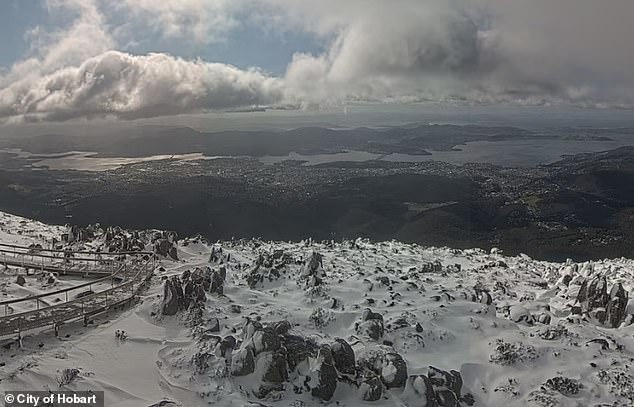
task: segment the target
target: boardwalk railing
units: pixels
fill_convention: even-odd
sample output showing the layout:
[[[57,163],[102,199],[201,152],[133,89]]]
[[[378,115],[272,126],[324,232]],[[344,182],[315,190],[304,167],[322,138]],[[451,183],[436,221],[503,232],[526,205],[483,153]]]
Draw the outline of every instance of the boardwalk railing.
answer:
[[[149,252],[103,253],[73,252],[72,255],[88,255],[84,257],[62,257],[67,265],[66,270],[77,270],[77,266],[71,263],[75,261],[93,263],[89,275],[95,276],[102,274],[106,276],[76,286],[32,296],[0,302],[0,311],[3,315],[0,319],[0,336],[19,334],[24,331],[47,326],[54,326],[56,333],[59,326],[65,322],[83,318],[86,324],[89,317],[109,310],[115,307],[134,301],[153,273],[155,266],[155,256]],[[24,247],[14,246],[6,249],[7,245],[0,244],[0,250],[11,251],[14,259],[29,260],[28,264],[34,264],[33,260],[58,272],[57,267],[43,259],[60,259],[56,254],[26,253]],[[113,269],[101,268],[104,256],[117,256],[118,260],[114,263],[117,267]],[[8,312],[14,307],[32,305],[34,301],[36,309],[12,314]],[[52,250],[41,250],[47,252],[56,252]],[[109,264],[110,260],[106,260],[105,264]],[[101,288],[94,291],[94,287]]]

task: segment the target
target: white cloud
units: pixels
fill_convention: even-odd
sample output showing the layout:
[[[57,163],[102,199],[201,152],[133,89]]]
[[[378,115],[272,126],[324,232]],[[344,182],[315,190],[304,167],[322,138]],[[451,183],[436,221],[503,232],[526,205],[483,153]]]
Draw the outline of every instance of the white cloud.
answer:
[[[109,51],[87,60],[79,66],[60,69],[50,74],[23,80],[0,91],[0,118],[20,117],[27,120],[63,120],[80,117],[113,116],[126,119],[230,108],[278,103],[282,98],[281,81],[267,76],[256,70],[241,70],[228,65],[185,60],[162,54],[152,54],[145,56],[136,56],[114,51]]]
[[[127,10],[137,36],[144,30],[157,30],[165,36],[201,43],[220,40],[239,24],[238,20],[262,23],[267,29],[304,31],[331,41],[328,51],[319,55],[296,53],[284,76],[276,79],[258,70],[241,70],[227,65],[185,60],[161,54],[138,56],[112,51],[120,48],[110,34],[121,27],[107,27],[110,4],[100,0],[49,0],[50,9],[67,11],[76,17],[66,29],[49,33],[39,29],[31,31],[35,52],[0,77],[0,116],[27,119],[60,120],[76,117],[114,115],[120,119],[262,105],[279,105],[305,107],[339,104],[350,100],[459,102],[479,104],[500,103],[634,108],[634,45],[634,27],[629,21],[634,12],[633,0],[530,0],[258,0],[126,0],[118,10]]]
[[[126,13],[126,17],[147,30],[153,30],[168,38],[183,38],[204,44],[223,40],[226,34],[238,24],[234,14],[242,0],[125,0],[120,3],[113,4]]]

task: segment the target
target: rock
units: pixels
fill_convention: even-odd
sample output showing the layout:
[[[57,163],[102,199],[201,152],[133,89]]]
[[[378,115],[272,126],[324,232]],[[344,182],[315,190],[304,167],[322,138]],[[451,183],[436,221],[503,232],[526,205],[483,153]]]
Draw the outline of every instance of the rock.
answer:
[[[20,286],[24,286],[26,284],[26,280],[23,275],[18,275],[16,279],[16,284],[18,284]]]
[[[383,322],[380,320],[372,319],[367,321],[363,322],[358,325],[356,330],[357,334],[366,336],[378,342],[383,335],[384,331]]]
[[[287,351],[287,360],[289,368],[291,371],[295,370],[300,363],[310,358],[316,356],[319,348],[316,343],[309,339],[296,335],[287,334],[282,337],[282,342]]]
[[[326,276],[326,274],[323,268],[323,256],[317,252],[313,252],[310,259],[304,267],[301,274],[301,278],[306,281],[306,285],[314,287],[322,284]]]
[[[362,316],[362,320],[364,321],[373,320],[379,320],[383,323],[383,317],[381,314],[373,312],[370,308],[366,308],[363,312]]]
[[[357,325],[356,330],[359,335],[363,335],[367,336],[376,341],[380,340],[384,333],[383,315],[373,312],[371,309],[367,308],[363,311],[362,318],[362,322]]]
[[[219,318],[212,318],[209,322],[209,329],[208,327],[209,332],[219,332],[220,330],[220,323],[218,319]]]
[[[222,274],[218,271],[213,271],[211,274],[211,282],[209,290],[210,293],[219,295],[223,295],[224,291],[224,279]]]
[[[232,355],[231,366],[231,371],[232,375],[237,376],[244,376],[253,373],[255,370],[255,360],[253,352],[251,348],[246,347],[239,350]]]
[[[218,344],[216,348],[216,353],[219,357],[228,358],[232,353],[236,346],[236,340],[233,336],[229,335],[222,339]]]
[[[447,372],[430,366],[428,372],[427,376],[423,375],[411,376],[407,379],[405,389],[403,393],[402,398],[408,407],[457,407],[465,405],[470,406],[475,403],[473,396],[469,394],[462,395],[462,391],[463,381],[460,373],[454,370]]]
[[[162,238],[154,241],[154,249],[155,253],[161,256],[166,257],[170,257],[175,260],[178,260],[177,249],[171,241],[167,239]]]
[[[283,335],[287,334],[290,330],[291,326],[290,322],[286,320],[282,320],[277,322],[273,324],[273,329],[277,335]]]
[[[182,404],[177,404],[177,403],[170,400],[160,400],[162,401],[153,404],[147,407],[182,407]]]
[[[288,378],[288,374],[286,357],[283,353],[278,351],[279,352],[268,352],[264,353],[257,359],[258,370],[265,372],[262,378],[263,381],[273,383],[284,383]]]
[[[328,402],[334,394],[337,384],[337,373],[333,361],[331,350],[328,345],[321,345],[319,352],[317,365],[318,375],[318,384],[311,389],[311,394],[315,397]]]
[[[266,352],[277,351],[281,346],[281,342],[279,336],[275,332],[272,327],[267,327],[258,329],[253,335],[248,345],[252,347],[255,355],[257,355],[262,352]]]
[[[523,323],[529,325],[534,325],[534,318],[523,306],[519,305],[512,305],[509,310],[509,318],[513,321],[517,323]]]
[[[402,357],[387,346],[380,345],[378,346],[371,346],[367,347],[360,352],[358,356],[357,364],[361,372],[371,372],[380,377],[387,388],[392,388],[403,387],[407,379],[407,367],[406,363]]]
[[[371,374],[363,379],[359,387],[359,391],[358,391],[360,398],[366,401],[375,401],[379,400],[382,396],[383,392],[383,385],[379,377],[375,375]]]
[[[415,329],[417,333],[421,333],[423,332],[423,328],[421,324],[417,322],[415,328]]]
[[[272,282],[280,278],[281,275],[279,270],[274,268],[269,269],[260,264],[256,264],[249,273],[246,278],[247,283],[252,290],[261,286],[266,282]]]
[[[433,387],[429,378],[424,375],[419,375],[415,376],[410,376],[407,380],[406,385],[401,398],[408,407],[438,407]]]
[[[392,352],[385,355],[381,372],[381,376],[387,388],[397,388],[405,386],[408,375],[406,362],[404,360],[398,353]]]
[[[336,338],[334,343],[331,346],[332,354],[335,366],[338,371],[345,374],[355,374],[355,356],[354,351],[350,345],[343,339],[339,338]]]
[[[540,314],[538,318],[537,319],[538,322],[542,324],[549,325],[551,321],[551,317],[550,314],[543,312],[545,313]]]
[[[180,282],[176,276],[173,276],[172,278],[165,280],[163,294],[161,309],[162,314],[170,316],[176,314],[181,308],[184,301],[184,297],[182,289]]]
[[[613,328],[617,328],[625,318],[625,312],[628,302],[628,292],[623,287],[621,283],[616,283],[611,289],[607,306],[607,324]]]

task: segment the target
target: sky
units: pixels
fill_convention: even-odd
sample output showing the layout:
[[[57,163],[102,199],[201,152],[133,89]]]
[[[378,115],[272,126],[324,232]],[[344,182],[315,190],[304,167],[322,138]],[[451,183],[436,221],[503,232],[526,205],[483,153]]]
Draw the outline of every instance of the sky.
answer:
[[[126,120],[211,112],[248,111],[253,109],[316,111],[363,103],[390,105],[430,103],[436,106],[516,106],[631,110],[634,106],[634,23],[634,0],[160,0],[5,0],[0,5],[0,123],[58,122],[99,119]]]

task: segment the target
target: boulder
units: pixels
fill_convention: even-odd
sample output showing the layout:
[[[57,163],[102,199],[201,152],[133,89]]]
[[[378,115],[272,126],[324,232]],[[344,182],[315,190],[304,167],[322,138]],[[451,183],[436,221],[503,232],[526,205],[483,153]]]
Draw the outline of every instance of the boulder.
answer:
[[[316,366],[318,381],[317,385],[311,389],[311,394],[315,397],[328,402],[334,394],[337,384],[337,373],[334,364],[331,350],[328,345],[322,345],[320,348],[317,360],[317,368]]]
[[[401,398],[404,403],[409,407],[438,407],[432,383],[429,378],[424,375],[417,375],[415,376],[410,376],[407,380],[406,385]]]
[[[379,400],[382,396],[383,392],[383,385],[380,378],[373,374],[371,374],[366,377],[365,376],[359,386],[359,396],[362,400],[367,401],[375,401]]]
[[[169,316],[174,315],[181,309],[184,302],[184,294],[180,282],[175,275],[171,278],[166,280],[164,284],[163,297],[161,307],[161,311],[163,315],[167,315]]]
[[[365,374],[369,372],[376,374],[383,382],[387,388],[395,388],[404,386],[408,377],[406,361],[390,347],[382,345],[378,346],[371,346],[367,347],[360,352],[358,356],[357,364],[361,372]]]
[[[255,370],[255,360],[253,352],[251,348],[246,347],[237,351],[232,354],[231,367],[231,371],[232,375],[237,376],[244,376],[253,373]]]
[[[387,388],[399,388],[405,386],[408,375],[406,362],[404,360],[398,353],[390,352],[385,355],[381,372],[381,377]]]
[[[355,356],[354,351],[350,345],[343,339],[339,338],[336,338],[334,343],[331,346],[332,354],[335,366],[338,371],[345,374],[355,374]]]
[[[610,292],[606,312],[607,310],[607,324],[613,328],[617,328],[625,318],[625,313],[628,302],[628,292],[623,287],[621,283],[616,283],[612,288]]]
[[[323,256],[317,252],[313,252],[310,259],[305,265],[302,271],[301,276],[308,286],[317,286],[322,284],[326,276],[326,274],[323,268]]]
[[[26,280],[23,275],[18,275],[16,279],[16,284],[18,284],[20,286],[24,286],[26,284]]]
[[[219,271],[213,271],[211,274],[211,282],[209,290],[210,293],[219,295],[223,295],[224,291],[224,279],[223,274]]]
[[[299,364],[308,359],[316,356],[319,348],[315,342],[311,340],[298,335],[287,334],[282,337],[282,342],[287,351],[287,360],[289,368],[292,371],[296,369]]]

